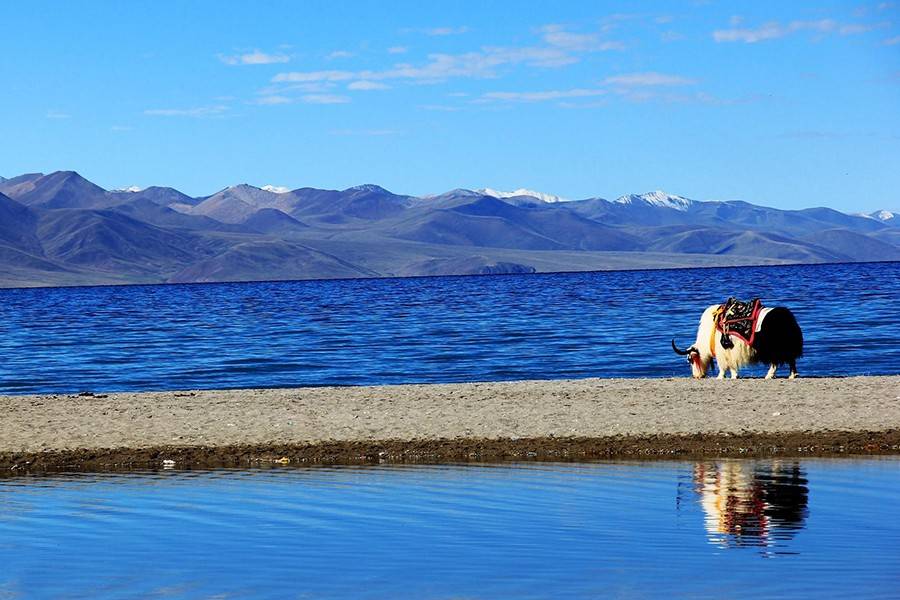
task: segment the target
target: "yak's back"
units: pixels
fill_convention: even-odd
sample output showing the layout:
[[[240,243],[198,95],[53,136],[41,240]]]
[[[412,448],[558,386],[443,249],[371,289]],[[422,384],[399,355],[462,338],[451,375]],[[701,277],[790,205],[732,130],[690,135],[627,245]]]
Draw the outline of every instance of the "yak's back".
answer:
[[[789,309],[782,307],[774,307],[766,313],[754,340],[753,347],[756,352],[756,360],[761,363],[774,364],[785,364],[803,355],[803,340],[802,331],[794,315]]]

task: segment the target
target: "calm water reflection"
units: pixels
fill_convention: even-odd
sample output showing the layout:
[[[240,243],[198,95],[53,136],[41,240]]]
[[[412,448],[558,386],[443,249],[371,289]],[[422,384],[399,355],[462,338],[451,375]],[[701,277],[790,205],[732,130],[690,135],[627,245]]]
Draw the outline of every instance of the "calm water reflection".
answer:
[[[697,463],[693,470],[694,492],[698,497],[705,516],[705,527],[710,541],[723,547],[751,545],[770,547],[780,546],[779,541],[791,540],[796,533],[804,528],[808,511],[808,482],[799,461],[778,461],[763,463],[736,461]]]
[[[673,462],[338,468],[209,471],[36,477],[0,480],[0,598],[555,598],[656,597],[747,598],[896,597],[900,575],[900,519],[900,458],[854,460]]]

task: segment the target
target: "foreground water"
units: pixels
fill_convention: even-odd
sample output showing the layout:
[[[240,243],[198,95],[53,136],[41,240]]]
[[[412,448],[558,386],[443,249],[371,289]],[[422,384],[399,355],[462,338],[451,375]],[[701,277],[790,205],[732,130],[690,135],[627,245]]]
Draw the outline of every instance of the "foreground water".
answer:
[[[0,393],[20,393],[406,383],[597,377],[652,377],[685,376],[689,368],[668,347],[671,336],[688,346],[703,308],[733,295],[790,307],[796,314],[806,338],[806,355],[800,362],[801,375],[897,374],[900,370],[900,344],[897,340],[897,300],[900,296],[900,263],[585,273],[540,275],[79,288],[0,290]]]
[[[167,471],[117,475],[68,475],[0,480],[0,598],[573,598],[685,596],[711,598],[896,597],[900,582],[900,519],[900,458],[862,460],[740,461],[401,467],[328,468],[190,472]]]

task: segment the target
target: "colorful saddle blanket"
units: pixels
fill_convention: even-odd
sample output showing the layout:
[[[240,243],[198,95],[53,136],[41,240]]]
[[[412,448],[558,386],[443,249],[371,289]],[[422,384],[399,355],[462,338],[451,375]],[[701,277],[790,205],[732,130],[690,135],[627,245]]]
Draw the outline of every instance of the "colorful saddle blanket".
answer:
[[[716,321],[716,329],[723,334],[721,341],[723,347],[729,348],[734,345],[727,336],[735,336],[749,345],[753,343],[757,329],[757,322],[763,307],[759,297],[749,301],[741,301],[731,297],[721,306]]]

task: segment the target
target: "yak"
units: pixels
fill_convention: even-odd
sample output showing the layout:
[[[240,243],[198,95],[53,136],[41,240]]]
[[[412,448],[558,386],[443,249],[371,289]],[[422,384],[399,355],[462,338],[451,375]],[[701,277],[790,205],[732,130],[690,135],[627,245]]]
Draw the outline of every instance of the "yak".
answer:
[[[756,307],[750,316],[743,319],[746,323],[743,335],[729,331],[726,311],[734,299],[730,299],[725,305],[712,305],[702,313],[695,343],[686,349],[680,349],[672,339],[672,348],[677,354],[687,356],[695,379],[705,378],[714,358],[718,367],[718,379],[724,379],[726,371],[731,371],[731,379],[737,379],[741,367],[756,363],[766,364],[770,367],[765,378],[774,378],[778,366],[786,364],[790,367],[790,380],[798,377],[796,362],[803,352],[803,336],[799,324],[791,311],[785,307],[763,308],[757,299],[753,301]]]

